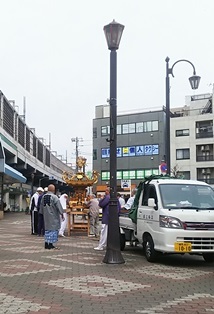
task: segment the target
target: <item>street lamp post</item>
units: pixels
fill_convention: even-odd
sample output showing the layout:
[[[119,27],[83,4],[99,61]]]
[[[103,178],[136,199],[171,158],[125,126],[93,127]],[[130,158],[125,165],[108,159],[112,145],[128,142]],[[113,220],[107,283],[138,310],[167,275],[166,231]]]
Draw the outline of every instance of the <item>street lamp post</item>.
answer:
[[[183,61],[189,63],[193,68],[193,75],[189,79],[190,84],[192,89],[198,89],[199,84],[200,80],[200,76],[196,76],[196,71],[194,66],[190,61],[185,59],[181,59],[177,61],[173,64],[171,68],[169,68],[169,57],[165,58],[166,64],[166,130],[165,128],[166,135],[165,152],[167,168],[167,174],[170,175],[171,173],[170,151],[170,81],[169,77],[170,73],[174,78],[173,71],[173,69],[176,64]]]
[[[118,216],[117,201],[117,180],[116,176],[117,172],[117,53],[116,51],[119,47],[120,42],[121,38],[124,28],[124,26],[114,21],[104,27],[104,31],[107,42],[108,48],[111,52],[110,53],[110,116],[110,137],[109,141],[110,147],[110,191],[109,214],[108,230],[107,243],[107,248],[105,256],[102,262],[109,264],[120,264],[125,262],[122,256],[120,248],[119,218]]]

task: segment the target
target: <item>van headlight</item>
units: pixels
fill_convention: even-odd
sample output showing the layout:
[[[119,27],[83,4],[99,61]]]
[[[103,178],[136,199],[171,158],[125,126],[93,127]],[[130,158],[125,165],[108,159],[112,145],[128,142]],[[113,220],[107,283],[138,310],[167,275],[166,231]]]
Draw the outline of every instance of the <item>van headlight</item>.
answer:
[[[184,229],[184,226],[182,222],[178,219],[173,217],[160,215],[159,224],[160,222],[160,227],[168,228],[179,229]]]

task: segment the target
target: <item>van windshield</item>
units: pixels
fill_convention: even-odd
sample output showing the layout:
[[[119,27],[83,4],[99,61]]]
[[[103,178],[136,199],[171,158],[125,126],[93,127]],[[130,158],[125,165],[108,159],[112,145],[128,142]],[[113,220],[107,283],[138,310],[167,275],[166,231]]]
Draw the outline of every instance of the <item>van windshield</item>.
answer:
[[[204,209],[214,210],[214,190],[210,186],[198,185],[174,184],[160,184],[159,186],[162,202],[164,208],[175,209],[193,209],[206,210]]]

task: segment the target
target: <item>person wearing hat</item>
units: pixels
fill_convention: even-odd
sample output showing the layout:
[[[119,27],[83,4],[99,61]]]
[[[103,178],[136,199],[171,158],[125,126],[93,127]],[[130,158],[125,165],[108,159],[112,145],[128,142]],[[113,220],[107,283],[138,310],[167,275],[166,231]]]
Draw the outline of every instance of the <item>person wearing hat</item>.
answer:
[[[45,232],[44,219],[43,215],[40,211],[40,206],[43,195],[47,193],[48,191],[48,187],[45,187],[44,189],[44,193],[41,193],[38,198],[37,208],[38,212],[38,236],[44,236]]]
[[[35,192],[31,198],[30,203],[31,222],[31,234],[33,235],[37,235],[38,233],[38,211],[37,207],[38,203],[39,195],[42,195],[44,191],[42,187],[38,187],[36,192]]]

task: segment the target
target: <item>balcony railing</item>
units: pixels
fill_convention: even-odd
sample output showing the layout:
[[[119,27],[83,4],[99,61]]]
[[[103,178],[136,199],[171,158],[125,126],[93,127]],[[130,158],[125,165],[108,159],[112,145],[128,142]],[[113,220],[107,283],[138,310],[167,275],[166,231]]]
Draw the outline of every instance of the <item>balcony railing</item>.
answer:
[[[197,139],[200,138],[212,138],[213,136],[213,132],[199,132],[201,133],[196,133],[196,137]]]
[[[212,155],[202,155],[204,156],[199,155],[197,156],[196,157],[196,161],[202,162],[203,160],[203,162],[206,161],[214,161],[214,156]]]

